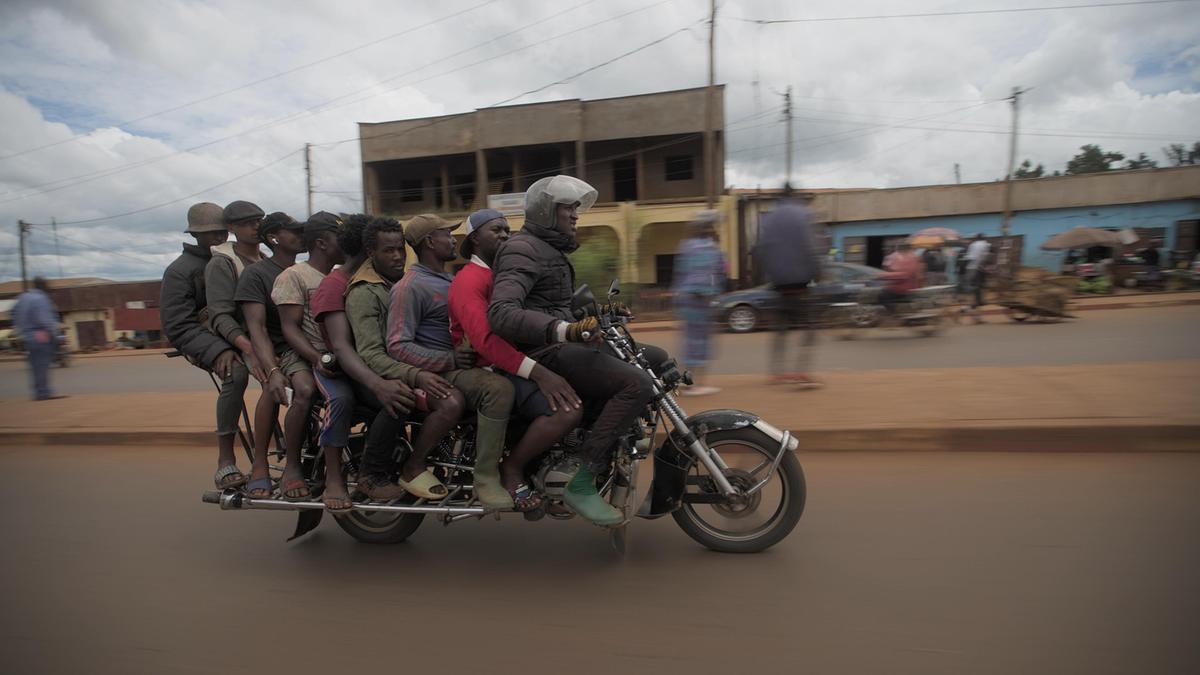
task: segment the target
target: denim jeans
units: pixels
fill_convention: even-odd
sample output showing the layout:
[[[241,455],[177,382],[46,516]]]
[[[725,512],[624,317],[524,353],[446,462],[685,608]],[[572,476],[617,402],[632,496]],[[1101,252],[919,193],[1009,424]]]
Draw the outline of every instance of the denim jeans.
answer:
[[[52,339],[47,343],[41,343],[31,340],[27,341],[28,357],[32,378],[33,395],[34,399],[45,399],[52,395],[49,382],[49,369],[54,359],[57,349],[56,342]]]

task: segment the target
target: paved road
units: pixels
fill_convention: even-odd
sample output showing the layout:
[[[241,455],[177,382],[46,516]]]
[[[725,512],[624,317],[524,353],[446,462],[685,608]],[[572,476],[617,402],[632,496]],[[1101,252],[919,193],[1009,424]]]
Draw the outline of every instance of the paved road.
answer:
[[[600,531],[579,522],[471,522],[444,528],[429,520],[408,543],[387,548],[356,544],[329,522],[303,540],[286,545],[292,514],[224,511],[198,502],[212,459],[205,450],[178,448],[0,448],[0,532],[4,532],[0,642],[7,673],[417,672],[434,663],[452,672],[521,672],[526,669],[595,673],[817,672],[822,673],[1199,673],[1200,559],[1200,455],[896,454],[827,454],[804,457],[810,489],[809,508],[794,535],[763,555],[735,556],[710,553],[687,539],[670,519],[636,522],[634,549],[623,561],[614,557]]]
[[[958,326],[935,338],[919,338],[906,331],[872,331],[853,341],[842,341],[823,334],[817,351],[816,370],[848,369],[913,368],[1101,363],[1186,359],[1200,357],[1197,336],[1200,332],[1200,306],[1175,307],[1084,312],[1078,321],[1055,324],[1020,325],[990,316],[991,324]],[[85,394],[112,391],[187,391],[212,389],[206,377],[181,359],[167,359],[160,356],[126,356],[76,359],[71,367],[51,372],[56,388],[65,393]],[[725,374],[765,372],[772,336],[766,333],[747,335],[719,335],[713,372]],[[28,386],[23,363],[0,363],[0,398],[27,396]],[[679,351],[679,332],[651,332],[644,335],[645,340]]]

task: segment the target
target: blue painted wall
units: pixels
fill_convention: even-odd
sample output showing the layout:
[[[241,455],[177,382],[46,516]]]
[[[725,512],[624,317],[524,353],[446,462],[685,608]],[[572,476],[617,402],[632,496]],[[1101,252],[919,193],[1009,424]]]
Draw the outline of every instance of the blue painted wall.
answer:
[[[1050,236],[1077,226],[1108,228],[1164,227],[1167,231],[1162,254],[1175,246],[1176,221],[1200,219],[1200,200],[1193,199],[1137,204],[1015,212],[1010,225],[1011,235],[1024,235],[1023,265],[1044,267],[1055,271],[1059,269],[1064,252],[1059,251],[1044,251],[1040,247]],[[836,248],[845,252],[843,237],[855,236],[906,235],[928,227],[950,227],[968,238],[981,231],[986,236],[1000,235],[1001,214],[978,214],[930,218],[866,221],[833,225],[830,229]]]

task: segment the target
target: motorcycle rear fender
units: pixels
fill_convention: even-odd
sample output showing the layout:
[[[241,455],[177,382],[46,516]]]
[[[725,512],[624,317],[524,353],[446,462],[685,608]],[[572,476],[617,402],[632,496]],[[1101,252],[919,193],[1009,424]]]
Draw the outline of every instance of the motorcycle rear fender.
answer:
[[[649,492],[638,513],[639,517],[651,519],[670,513],[679,508],[686,485],[687,472],[694,458],[679,449],[668,439],[654,455],[654,478]],[[731,409],[717,409],[703,412],[688,418],[688,425],[699,437],[714,432],[735,430],[753,426],[779,444],[783,442],[784,432],[749,412]],[[788,451],[794,451],[798,446],[798,439],[791,437],[788,444]]]

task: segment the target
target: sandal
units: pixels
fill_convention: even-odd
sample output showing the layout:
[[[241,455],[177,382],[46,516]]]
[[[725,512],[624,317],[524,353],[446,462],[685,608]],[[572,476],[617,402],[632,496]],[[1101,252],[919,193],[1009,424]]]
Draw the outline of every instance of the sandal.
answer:
[[[533,511],[541,507],[542,502],[541,495],[534,491],[526,483],[520,483],[515,490],[508,490],[514,504],[514,510],[518,512],[526,512]]]
[[[280,489],[282,498],[287,501],[300,501],[310,498],[311,494],[304,480],[302,479],[291,479],[282,481]]]
[[[223,490],[238,487],[246,483],[247,477],[233,464],[229,464],[218,468],[214,475],[214,484],[218,490]]]
[[[264,477],[250,480],[246,487],[248,496],[253,499],[266,499],[271,497],[272,492],[273,482],[270,477]]]
[[[428,469],[410,481],[406,481],[402,476],[398,478],[398,484],[411,494],[424,499],[437,499],[444,498],[448,493],[447,489],[436,477],[431,470]]]
[[[348,495],[338,496],[332,496],[326,495],[322,497],[322,501],[326,509],[333,513],[338,514],[348,513],[353,510],[353,502]]]

